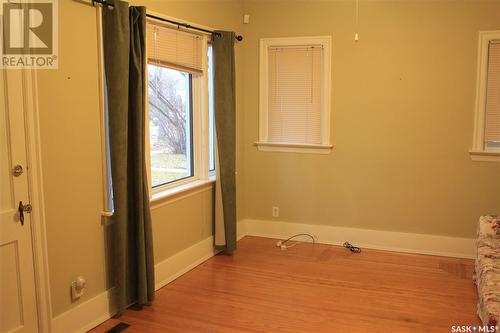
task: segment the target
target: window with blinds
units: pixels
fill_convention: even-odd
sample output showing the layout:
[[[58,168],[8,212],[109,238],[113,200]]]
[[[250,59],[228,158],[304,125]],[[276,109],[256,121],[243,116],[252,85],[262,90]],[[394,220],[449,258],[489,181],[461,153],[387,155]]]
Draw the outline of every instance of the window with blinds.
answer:
[[[164,26],[156,22],[149,21],[147,24],[147,41],[146,39],[148,61],[149,63],[171,68],[194,74],[201,73],[203,69],[203,41],[200,35],[195,34],[182,31],[170,27]]]
[[[486,95],[485,126],[484,139],[486,147],[500,147],[500,40],[494,40],[489,42],[488,55],[488,63],[487,78]]]
[[[208,44],[209,36],[182,30],[148,19],[146,35],[147,69],[147,95],[149,135],[146,142],[149,158],[148,176],[152,190],[153,197],[177,186],[183,186],[201,179],[207,179],[214,166],[209,163],[214,151],[214,140],[208,137],[214,134],[208,124],[213,124],[213,111],[205,101],[210,101],[213,75],[209,59]]]
[[[479,36],[478,63],[477,64],[478,73],[477,78],[474,132],[472,149],[469,152],[473,161],[496,161],[500,162],[500,31],[480,31]]]
[[[316,144],[322,144],[321,130],[322,74],[323,47],[319,46],[297,46],[295,47],[270,47],[268,53],[269,74],[268,129],[268,138],[269,142]]]
[[[260,150],[271,151],[318,153],[329,153],[332,147],[330,143],[330,120],[331,36],[320,36],[318,37],[271,38],[260,39],[260,92],[259,115],[259,140],[256,144]]]

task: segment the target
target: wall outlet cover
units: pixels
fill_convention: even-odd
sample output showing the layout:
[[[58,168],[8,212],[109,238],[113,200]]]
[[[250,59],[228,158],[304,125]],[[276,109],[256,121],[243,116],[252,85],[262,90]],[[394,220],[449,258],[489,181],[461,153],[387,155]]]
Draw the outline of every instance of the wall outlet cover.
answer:
[[[279,217],[279,207],[275,206],[273,206],[272,209],[272,217]]]

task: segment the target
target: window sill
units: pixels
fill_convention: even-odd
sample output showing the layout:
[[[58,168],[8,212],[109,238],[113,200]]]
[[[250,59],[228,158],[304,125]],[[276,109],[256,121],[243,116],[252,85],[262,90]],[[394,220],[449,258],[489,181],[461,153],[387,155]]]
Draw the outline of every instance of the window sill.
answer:
[[[212,176],[207,179],[191,181],[191,182],[183,184],[170,188],[164,190],[153,194],[150,200],[150,205],[152,209],[156,206],[182,198],[193,195],[212,187],[212,185],[215,181],[215,176]]]
[[[469,153],[472,160],[473,161],[479,161],[496,162],[500,162],[500,151],[474,151],[470,150]]]
[[[305,153],[328,154],[332,151],[333,145],[325,144],[307,144],[285,143],[258,142],[255,142],[255,144],[258,148],[259,151],[267,151],[286,152]]]

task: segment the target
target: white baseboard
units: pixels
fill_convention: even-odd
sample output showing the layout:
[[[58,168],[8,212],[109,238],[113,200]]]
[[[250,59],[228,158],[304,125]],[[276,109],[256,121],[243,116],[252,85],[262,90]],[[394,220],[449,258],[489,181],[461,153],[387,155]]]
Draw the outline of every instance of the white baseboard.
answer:
[[[309,233],[318,237],[318,242],[326,244],[341,245],[346,241],[362,248],[374,249],[410,253],[465,258],[475,258],[475,254],[474,239],[422,234],[372,230],[332,226],[294,223],[277,221],[246,219],[239,222],[238,227],[245,231],[246,235],[283,239],[298,233]]]
[[[84,333],[100,324],[113,316],[116,312],[109,308],[110,291],[108,290],[85,302],[63,313],[52,319],[51,328],[51,333]],[[155,289],[157,290],[189,271],[213,256],[218,252],[213,249],[214,240],[211,236],[181,251],[161,262],[155,265]]]
[[[78,333],[84,333],[105,321],[113,316],[115,312],[109,309],[110,290],[108,290],[91,299],[86,301],[72,309],[65,312],[52,319],[51,326],[51,333],[67,333],[71,332]]]
[[[247,232],[246,227],[247,223],[246,222],[247,220],[243,219],[245,220],[242,220],[238,221],[237,226],[237,239],[238,241],[244,237],[247,236]]]
[[[210,258],[219,252],[214,249],[214,240],[213,235],[207,238],[178,253],[155,265],[155,280],[156,282],[155,286],[156,290],[161,288]]]

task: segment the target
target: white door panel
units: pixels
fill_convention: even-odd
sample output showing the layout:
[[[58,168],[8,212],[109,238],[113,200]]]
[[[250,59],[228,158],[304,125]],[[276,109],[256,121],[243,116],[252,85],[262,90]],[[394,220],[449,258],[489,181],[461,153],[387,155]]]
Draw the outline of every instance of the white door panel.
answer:
[[[8,70],[0,69],[0,75],[0,333],[13,332],[20,333],[37,332],[37,319],[35,285],[34,277],[30,214],[24,213],[24,225],[21,224],[18,208],[20,202],[29,204],[28,173],[26,150],[25,111],[26,104],[24,70]],[[15,165],[20,165],[25,171],[16,178],[12,171]]]

